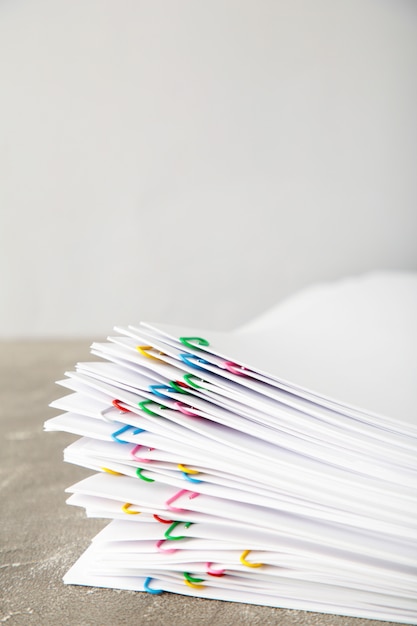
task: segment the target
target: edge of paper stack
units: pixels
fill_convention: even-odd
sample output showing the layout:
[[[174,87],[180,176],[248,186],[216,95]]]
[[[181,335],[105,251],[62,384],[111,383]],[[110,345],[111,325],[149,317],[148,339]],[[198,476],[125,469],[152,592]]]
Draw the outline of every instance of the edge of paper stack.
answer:
[[[69,504],[84,507],[88,516],[112,520],[65,576],[65,583],[136,590],[158,595],[164,591],[192,596],[408,623],[417,623],[416,581],[417,369],[417,274],[376,273],[307,289],[243,327],[227,334],[145,323],[117,329],[107,342],[91,345],[97,362],[79,363],[59,384],[72,392],[50,405],[64,412],[44,424],[47,431],[67,431],[81,437],[64,451],[64,460],[91,469],[94,474],[69,488]]]

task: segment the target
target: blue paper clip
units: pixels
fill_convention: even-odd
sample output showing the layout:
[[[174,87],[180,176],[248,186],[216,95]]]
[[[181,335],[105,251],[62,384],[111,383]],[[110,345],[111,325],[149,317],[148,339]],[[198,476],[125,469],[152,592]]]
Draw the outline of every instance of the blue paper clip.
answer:
[[[129,425],[126,425],[123,427],[111,434],[111,436],[116,442],[125,444],[130,443],[130,442],[120,439],[119,436],[120,435],[127,431],[131,429],[134,429],[133,433],[134,435],[138,434],[142,432],[145,432],[144,429],[134,427]]]
[[[197,357],[197,356],[190,353],[180,353],[179,356],[184,363],[193,368],[196,369],[204,370],[205,369],[201,367],[194,362],[196,361],[200,363],[210,365],[210,364],[211,363],[204,359]]]
[[[165,399],[170,399],[170,396],[167,395],[160,392],[159,389],[164,389],[172,392],[176,391],[169,385],[161,384],[154,384],[156,385],[151,385],[149,386],[149,390],[155,395]]]
[[[189,482],[197,484],[200,483],[204,482],[203,481],[199,479],[193,478],[187,473],[186,472],[182,472],[183,475]]]
[[[152,580],[152,578],[151,577],[147,577],[144,582],[144,589],[145,591],[154,595],[159,595],[163,593],[163,590],[157,589],[151,589],[150,586],[149,586]]]
[[[186,466],[182,464],[178,464],[178,468],[186,479],[190,482],[198,484],[199,483],[203,482],[202,480],[195,478],[193,478],[189,475],[194,475],[199,473],[199,471],[187,468]]]

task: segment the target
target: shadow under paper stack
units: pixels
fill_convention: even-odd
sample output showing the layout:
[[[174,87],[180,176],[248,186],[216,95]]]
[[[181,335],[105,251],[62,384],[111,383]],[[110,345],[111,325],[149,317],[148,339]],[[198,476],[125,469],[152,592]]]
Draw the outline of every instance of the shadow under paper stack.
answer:
[[[68,431],[82,437],[65,450],[65,460],[91,469],[96,473],[68,489],[70,504],[85,507],[88,516],[113,519],[65,576],[65,583],[138,590],[158,594],[164,591],[215,599],[410,623],[417,622],[416,584],[417,366],[417,275],[402,273],[377,273],[310,288],[236,331],[227,334],[151,323],[121,329],[105,343],[93,343],[92,352],[101,362],[79,363],[60,384],[74,392],[51,404],[65,413],[45,423],[46,430]]]

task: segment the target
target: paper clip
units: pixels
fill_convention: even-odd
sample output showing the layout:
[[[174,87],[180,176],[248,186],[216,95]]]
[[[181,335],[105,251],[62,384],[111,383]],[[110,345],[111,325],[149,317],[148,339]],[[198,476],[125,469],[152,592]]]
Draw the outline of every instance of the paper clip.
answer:
[[[165,542],[166,541],[165,539],[161,539],[156,542],[156,547],[159,552],[169,554],[175,553],[178,550],[174,548],[168,549],[163,549],[162,546]]]
[[[152,580],[152,578],[151,577],[147,577],[144,582],[144,591],[154,595],[159,595],[163,593],[163,590],[159,589],[151,589],[150,586],[149,586]]]
[[[148,463],[153,462],[149,459],[147,459],[141,458],[136,456],[136,452],[138,452],[144,446],[140,444],[138,444],[132,449],[130,453],[131,455],[134,459],[144,463]],[[155,449],[154,448],[148,448],[150,452],[151,451]]]
[[[131,429],[134,429],[133,434],[134,435],[138,434],[142,432],[145,432],[144,429],[136,428],[132,426],[128,425],[126,425],[123,427],[111,434],[111,436],[115,441],[119,443],[126,444],[130,443],[130,442],[120,439],[119,436],[120,435],[127,431]]]
[[[198,474],[199,472],[198,470],[194,470],[186,467],[186,466],[182,464],[178,464],[178,468],[181,472],[189,474]]]
[[[101,416],[105,421],[113,423],[114,421],[112,418],[107,416],[107,412],[108,413],[113,410],[113,405],[112,405],[99,412],[99,413]]]
[[[136,474],[138,477],[144,481],[149,482],[155,482],[155,480],[144,476],[143,474],[142,476],[143,469],[138,467],[136,470]]]
[[[164,389],[172,392],[176,391],[169,385],[161,384],[154,384],[156,385],[151,385],[149,386],[149,390],[155,395],[165,399],[171,399],[169,395],[168,397],[167,395],[160,392],[159,389]]]
[[[197,484],[204,482],[200,479],[192,478],[188,473],[182,472],[183,475],[185,479],[192,483]]]
[[[246,562],[246,558],[251,551],[249,550],[247,550],[243,552],[240,557],[240,562],[244,565],[248,567],[255,568],[261,567],[264,564],[262,563],[251,563],[247,561]]]
[[[185,415],[193,417],[198,417],[198,415],[194,412],[190,410],[190,407],[186,407],[188,406],[182,402],[176,401],[173,406]]]
[[[205,369],[201,367],[194,362],[196,361],[200,363],[210,365],[210,362],[196,356],[196,355],[188,353],[181,353],[177,356],[187,365],[195,369],[203,370]]]
[[[236,375],[243,376],[247,376],[249,375],[245,372],[248,370],[242,366],[240,366],[230,361],[225,361],[224,363],[224,367],[230,372]]]
[[[161,523],[167,524],[171,524],[175,521],[173,520],[166,520],[162,518],[156,514],[153,515],[153,516],[155,520]]]
[[[165,361],[156,357],[153,355],[148,353],[148,351],[153,349],[153,347],[151,346],[136,346],[136,348],[139,352],[141,354],[146,357],[160,362],[165,364]],[[159,354],[165,356],[162,352],[159,352]]]
[[[169,383],[172,388],[178,392],[183,394],[190,395],[188,391],[187,392],[185,388],[189,388],[189,386],[185,383],[181,381],[170,381],[170,383]]]
[[[204,585],[200,585],[195,583],[200,583],[204,581],[204,579],[195,578],[190,575],[189,573],[185,572],[183,572],[185,585],[186,584],[193,588],[200,589],[204,588]]]
[[[215,570],[211,569],[212,564],[211,562],[207,562],[206,564],[207,570],[207,574],[216,577],[220,577],[225,575],[225,570]]]
[[[197,378],[194,374],[188,373],[183,376],[183,377],[187,384],[196,389],[203,389],[205,388],[195,383],[192,379]],[[204,382],[204,380],[200,379],[198,379],[202,382]]]
[[[191,470],[185,466],[181,464],[178,464],[178,468],[189,482],[195,483],[197,484],[202,482],[204,482],[198,479],[192,478],[191,478],[190,474],[193,475],[200,473],[196,470]]]
[[[126,412],[130,412],[130,410],[122,406],[120,400],[115,399],[113,400],[112,401],[112,405],[124,413]]]
[[[178,508],[171,506],[173,502],[174,502],[183,495],[186,494],[190,494],[188,499],[192,499],[200,495],[198,492],[190,492],[189,490],[183,489],[181,490],[180,490],[165,502],[165,504],[169,510],[176,512],[180,512],[184,511],[184,509]]]
[[[159,414],[154,412],[147,408],[148,403],[149,404],[159,404],[151,400],[145,400],[143,401],[138,403],[138,406],[146,413],[152,416],[160,417],[160,415]],[[167,407],[162,405],[158,405],[160,409],[167,409]]]
[[[127,514],[134,515],[139,514],[142,512],[138,511],[129,510],[132,505],[132,503],[125,503],[122,507],[122,511]]]
[[[208,341],[206,339],[199,337],[180,337],[179,340],[181,343],[187,347],[196,349],[200,349],[199,347],[194,344],[196,343],[201,346],[206,346],[206,347],[210,345]]]
[[[191,522],[174,521],[164,534],[165,539],[168,540],[180,540],[186,538],[185,536],[172,536],[171,533],[178,525],[184,523],[185,527],[185,528],[189,528],[192,524],[192,522]]]
[[[111,470],[111,469],[105,467],[101,467],[100,469],[105,472],[109,474],[118,476],[122,476],[123,474],[119,472]]]

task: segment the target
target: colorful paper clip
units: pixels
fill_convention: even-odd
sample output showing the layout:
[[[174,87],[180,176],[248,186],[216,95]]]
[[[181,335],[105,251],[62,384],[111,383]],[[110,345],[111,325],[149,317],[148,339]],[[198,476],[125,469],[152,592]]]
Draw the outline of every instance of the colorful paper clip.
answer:
[[[246,368],[245,368],[234,363],[230,361],[225,361],[224,363],[224,367],[230,372],[236,375],[243,376],[248,376]]]
[[[170,381],[170,383],[169,383],[171,387],[178,392],[183,394],[190,395],[188,391],[185,389],[187,389],[191,388],[185,382],[179,381]]]
[[[141,479],[144,481],[149,482],[155,482],[155,480],[147,477],[142,474],[142,473],[144,470],[143,469],[138,467],[136,470],[136,475]]]
[[[196,379],[196,378],[202,382],[206,382],[202,379],[199,379],[198,377],[193,374],[189,373],[188,373],[183,376],[183,377],[187,384],[192,387],[196,389],[203,389],[205,388],[200,385],[196,384],[192,379]]]
[[[206,347],[210,345],[208,341],[206,339],[199,337],[180,337],[179,340],[182,344],[189,348],[200,349],[198,346],[204,346]]]
[[[149,390],[155,395],[162,398],[167,399],[172,399],[168,395],[161,393],[160,389],[164,389],[170,391],[171,393],[175,391],[170,385],[160,384],[149,385]]]
[[[200,495],[198,492],[190,492],[189,490],[183,489],[181,490],[180,490],[165,502],[166,507],[170,510],[176,512],[182,512],[186,509],[177,508],[170,505],[174,502],[183,495],[185,494],[189,494],[189,499],[192,499]]]
[[[116,399],[112,400],[112,405],[124,413],[126,412],[130,412],[130,410],[121,405],[121,401]]]
[[[150,399],[139,402],[138,405],[144,412],[152,416],[160,417],[160,415],[149,409],[148,406],[150,404],[159,404]],[[167,409],[167,407],[162,405],[158,405],[160,409]]]
[[[133,435],[140,434],[138,433],[145,432],[144,429],[136,428],[132,426],[128,425],[123,426],[123,427],[111,434],[112,439],[118,443],[127,444],[131,442],[118,438],[120,437],[118,436],[126,432],[131,429],[135,429],[133,431]]]
[[[151,346],[136,346],[136,348],[139,352],[141,354],[146,357],[160,362],[165,364],[165,361],[164,361],[149,353],[148,351],[153,349],[153,347]],[[160,356],[165,356],[163,353],[159,352]]]
[[[187,365],[195,369],[204,370],[201,366],[196,364],[196,360],[198,363],[210,365],[210,362],[206,360],[196,356],[196,355],[188,353],[181,353],[177,356]]]
[[[177,401],[175,401],[173,406],[185,415],[193,417],[198,417],[198,414],[191,410],[191,407],[181,402]]]
[[[184,472],[182,472],[183,475],[185,479],[191,483],[196,484],[197,484],[204,482],[200,479],[193,478],[188,474]]]
[[[263,566],[263,563],[251,563],[246,560],[246,558],[251,551],[250,550],[246,550],[241,554],[240,558],[240,562],[244,565],[251,568],[257,568]]]
[[[159,589],[151,589],[150,586],[149,586],[152,580],[152,578],[151,577],[147,577],[144,582],[144,591],[154,595],[159,595],[163,593],[163,590]]]
[[[206,565],[207,570],[207,574],[216,577],[220,577],[225,575],[225,570],[213,570],[212,568],[212,564],[211,562],[207,562]]]
[[[183,475],[189,482],[197,484],[202,482],[204,481],[194,478],[192,478],[189,474],[194,475],[200,473],[196,470],[192,470],[188,468],[182,464],[178,464],[178,468],[182,473]]]
[[[130,510],[130,507],[133,506],[132,503],[125,503],[122,507],[122,511],[127,514],[134,515],[142,513],[140,511],[136,511]]]
[[[162,518],[158,515],[157,514],[153,514],[154,519],[159,522],[165,524],[171,524],[175,521],[173,520],[166,520]]]
[[[191,522],[174,521],[164,534],[165,539],[168,540],[180,540],[186,538],[186,536],[172,536],[171,534],[174,529],[180,524],[184,524],[185,528],[189,528],[192,524],[192,522]]]
[[[143,463],[148,463],[153,462],[149,459],[146,459],[136,456],[136,452],[138,452],[144,446],[140,444],[138,444],[132,449],[130,453],[133,458]],[[148,448],[149,452],[150,451],[154,450],[154,448]]]
[[[188,573],[187,572],[183,572],[184,577],[184,581],[188,586],[193,588],[200,589],[204,588],[204,585],[197,584],[204,581],[204,579],[197,578],[193,577]]]
[[[101,467],[100,469],[105,472],[112,475],[120,476],[124,475],[122,473],[115,471],[105,467]]]
[[[156,545],[157,550],[162,553],[171,554],[175,553],[178,550],[175,548],[166,549],[162,548],[163,544],[167,541],[164,539],[160,539],[162,540],[158,540],[155,545]]]
[[[194,470],[186,467],[186,466],[182,464],[178,464],[178,468],[181,472],[189,474],[198,474],[199,472],[198,470]]]

